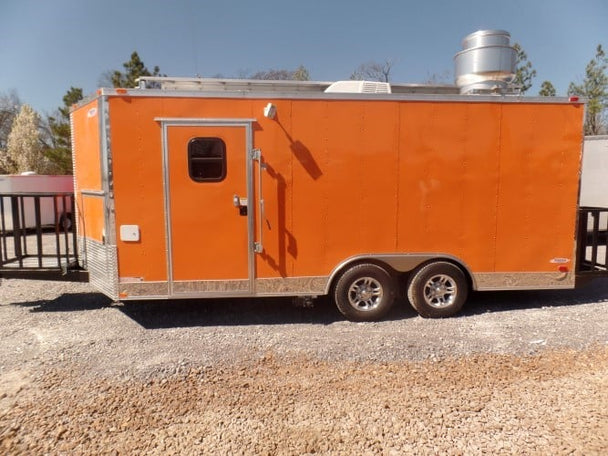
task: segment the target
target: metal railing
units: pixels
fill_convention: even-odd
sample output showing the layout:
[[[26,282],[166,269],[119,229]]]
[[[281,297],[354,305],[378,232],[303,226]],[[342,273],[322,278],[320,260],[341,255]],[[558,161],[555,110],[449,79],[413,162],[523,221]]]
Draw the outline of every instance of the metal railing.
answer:
[[[74,195],[70,192],[42,193],[28,192],[0,193],[0,277],[43,278],[64,280],[69,272],[80,271],[76,231],[73,225]]]
[[[579,216],[577,256],[577,274],[582,275],[608,275],[607,262],[608,240],[608,208],[588,207],[581,207],[579,210]]]

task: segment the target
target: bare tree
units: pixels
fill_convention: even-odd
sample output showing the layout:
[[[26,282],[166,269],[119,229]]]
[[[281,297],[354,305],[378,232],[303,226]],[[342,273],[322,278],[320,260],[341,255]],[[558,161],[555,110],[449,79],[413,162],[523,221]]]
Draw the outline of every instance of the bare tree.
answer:
[[[292,76],[294,80],[302,81],[306,81],[310,80],[310,75],[308,70],[302,65],[301,65],[294,71]]]
[[[250,79],[267,80],[294,80],[305,81],[310,80],[309,71],[301,64],[296,70],[278,69],[274,69],[259,71],[255,73],[249,77]]]
[[[440,73],[427,73],[427,77],[424,83],[426,84],[433,85],[450,84],[453,78],[451,70],[445,70]]]
[[[113,79],[112,81],[114,71],[112,70],[107,70],[100,75],[97,82],[97,86],[106,88],[113,87]]]
[[[350,79],[353,80],[367,80],[383,82],[390,82],[390,73],[394,64],[393,60],[386,59],[383,63],[372,61],[362,64],[351,74]]]

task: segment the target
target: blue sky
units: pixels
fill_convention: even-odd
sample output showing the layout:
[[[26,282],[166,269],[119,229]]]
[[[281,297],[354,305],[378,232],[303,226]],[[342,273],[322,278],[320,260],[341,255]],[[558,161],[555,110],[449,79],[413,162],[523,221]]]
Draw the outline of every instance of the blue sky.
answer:
[[[503,29],[511,32],[512,40],[522,45],[538,74],[530,94],[536,94],[543,80],[551,80],[559,94],[565,94],[570,81],[581,81],[588,61],[594,57],[596,46],[601,43],[608,51],[608,0],[512,0],[508,1],[478,0],[443,1],[437,0],[352,0],[348,1],[286,0],[0,0],[0,93],[16,90],[22,100],[42,112],[49,112],[62,104],[62,97],[70,86],[81,87],[87,93],[94,93],[103,72],[121,67],[135,49],[150,69],[156,65],[169,76],[212,76],[218,74],[234,78],[241,73],[274,68],[294,69],[301,64],[308,69],[313,80],[329,81],[347,79],[359,64],[373,60],[381,62],[387,59],[395,61],[391,75],[394,82],[421,83],[434,74],[453,76],[453,58],[464,35],[480,29]]]

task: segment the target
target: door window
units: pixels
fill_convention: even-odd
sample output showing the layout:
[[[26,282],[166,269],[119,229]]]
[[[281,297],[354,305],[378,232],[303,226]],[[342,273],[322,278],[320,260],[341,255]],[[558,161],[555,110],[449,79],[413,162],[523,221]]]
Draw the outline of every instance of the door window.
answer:
[[[188,144],[188,166],[190,178],[197,182],[219,182],[225,179],[226,175],[226,147],[223,139],[212,137],[197,137],[190,140]]]

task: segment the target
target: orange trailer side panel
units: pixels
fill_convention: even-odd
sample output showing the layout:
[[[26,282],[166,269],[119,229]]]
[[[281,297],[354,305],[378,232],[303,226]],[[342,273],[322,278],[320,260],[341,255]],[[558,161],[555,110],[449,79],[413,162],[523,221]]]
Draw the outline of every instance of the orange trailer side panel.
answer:
[[[525,105],[511,104],[502,107],[500,171],[500,190],[498,202],[497,236],[495,260],[495,270],[524,272],[545,271],[557,271],[557,266],[550,261],[556,258],[572,258],[574,251],[574,229],[575,225],[582,143],[582,127],[583,107],[579,105]]]
[[[275,100],[273,102],[277,108],[278,115],[276,121],[260,118],[254,132],[254,140],[256,147],[261,147],[266,169],[262,177],[262,190],[265,206],[264,220],[262,224],[264,231],[264,251],[256,257],[256,267],[259,277],[287,277],[293,275],[294,260],[302,253],[298,250],[300,246],[293,232],[293,198],[294,166],[308,166],[312,176],[320,177],[317,162],[312,162],[310,149],[306,148],[299,139],[288,133],[292,128],[292,105],[290,100]],[[310,192],[308,207],[312,207],[313,196]],[[256,182],[256,196],[259,195],[259,182]],[[259,222],[259,214],[256,214],[256,227]],[[311,181],[315,183],[315,178],[311,177]]]
[[[109,104],[117,228],[123,224],[137,224],[141,230],[140,242],[118,242],[119,277],[137,277],[147,281],[167,281],[167,237],[165,222],[161,127],[156,118],[258,119],[253,124],[253,147],[260,148],[267,168],[262,174],[265,211],[262,224],[265,251],[255,256],[256,278],[328,276],[337,265],[349,257],[364,254],[425,252],[452,255],[464,261],[473,272],[517,272],[556,271],[550,259],[573,257],[578,175],[582,134],[583,105],[447,101],[427,101],[153,97],[110,97]],[[269,101],[277,106],[276,119],[263,118],[263,108]],[[205,280],[214,277],[198,272],[194,260],[187,278]],[[254,175],[256,195],[248,195],[257,200],[259,183]],[[256,238],[260,215],[255,213]]]
[[[155,99],[151,106],[147,100],[127,97],[109,98],[110,130],[112,149],[115,202],[115,218],[117,231],[121,225],[138,225],[141,233],[140,242],[123,242],[117,235],[119,277],[124,278],[141,278],[147,281],[167,281],[166,238],[164,216],[164,200],[161,133],[160,124],[154,121],[157,112],[162,109],[163,100]]]
[[[474,103],[406,103],[401,106],[400,177],[398,214],[399,218],[398,251],[409,252],[442,252],[463,259],[470,268],[477,271],[493,270],[493,249],[496,233],[496,206],[498,190],[499,120],[501,107],[496,104]]]
[[[395,119],[398,105],[392,102],[372,103],[341,101],[324,102],[293,102],[291,131],[300,148],[293,161],[292,224],[291,231],[297,245],[298,257],[293,256],[295,276],[327,275],[339,263],[350,256],[374,252],[393,252],[396,246],[397,171],[395,165],[398,160],[397,136],[398,126],[393,122],[385,122],[387,118]]]
[[[99,113],[99,100],[95,99],[76,110],[72,114],[72,122],[75,124],[73,140],[75,151],[74,157],[75,163],[76,181],[79,189],[102,190],[101,163],[100,138]]]
[[[94,240],[100,243],[103,243],[105,226],[104,213],[105,212],[104,201],[102,198],[90,197],[80,195],[78,202],[78,207],[81,215],[79,218],[79,235],[88,239]]]
[[[75,133],[72,138],[74,149],[74,177],[76,188],[75,200],[77,208],[76,212],[79,235],[99,242],[103,242],[104,216],[104,207],[102,198],[96,200],[82,194],[82,190],[99,192],[103,191],[101,164],[101,143],[99,114],[99,100],[95,99],[71,113]]]

